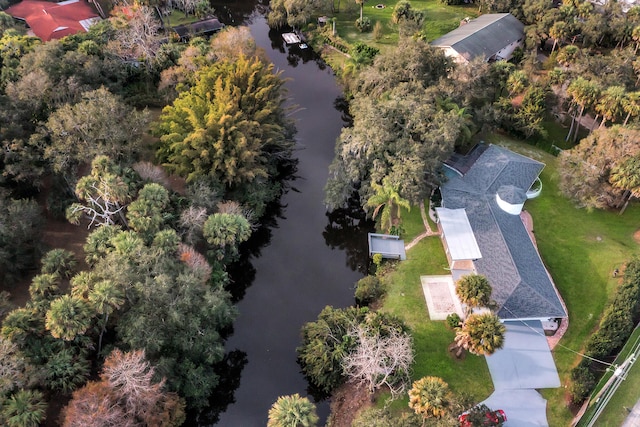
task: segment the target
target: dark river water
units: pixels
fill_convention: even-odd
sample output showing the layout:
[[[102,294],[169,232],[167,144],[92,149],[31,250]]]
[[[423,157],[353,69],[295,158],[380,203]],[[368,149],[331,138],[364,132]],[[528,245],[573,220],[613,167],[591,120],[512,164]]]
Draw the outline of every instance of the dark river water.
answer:
[[[306,396],[308,384],[296,362],[296,348],[300,343],[300,328],[305,322],[313,321],[324,306],[345,307],[354,304],[354,285],[366,272],[367,252],[366,233],[371,230],[371,224],[354,218],[341,211],[328,216],[323,203],[323,188],[328,178],[328,167],[334,155],[334,144],[344,123],[341,113],[334,107],[341,94],[331,70],[309,54],[283,45],[279,34],[269,31],[259,6],[245,1],[215,9],[222,21],[248,24],[258,45],[265,49],[270,59],[288,80],[286,84],[291,102],[298,107],[292,117],[296,119],[298,149],[295,154],[299,161],[295,179],[290,182],[290,189],[281,199],[282,208],[269,226],[259,231],[255,241],[248,249],[252,256],[234,274],[237,289],[239,315],[226,345],[240,374],[239,384],[237,375],[227,378],[229,389],[225,399],[234,399],[219,416],[216,426],[266,426],[268,409],[279,396],[297,393]],[[318,411],[323,421],[328,414],[328,402],[317,402]]]

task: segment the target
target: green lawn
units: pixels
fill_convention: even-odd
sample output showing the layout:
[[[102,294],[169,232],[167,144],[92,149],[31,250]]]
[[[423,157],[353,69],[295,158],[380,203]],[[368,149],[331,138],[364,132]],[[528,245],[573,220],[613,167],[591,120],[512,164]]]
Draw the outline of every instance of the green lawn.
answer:
[[[371,32],[365,33],[360,33],[355,26],[355,21],[359,18],[360,8],[354,1],[341,2],[339,12],[335,14],[336,22],[336,30],[341,38],[350,43],[361,41],[383,50],[390,46],[396,46],[398,39],[398,27],[391,23],[391,17],[396,1],[383,1],[378,4],[384,4],[386,8],[380,9],[374,7],[379,3],[373,2],[364,3],[363,15],[371,20],[373,26],[377,21],[382,24],[383,36],[379,41],[374,40]],[[474,17],[478,16],[477,7],[473,5],[461,6],[448,6],[437,0],[412,0],[410,2],[413,9],[425,11],[425,21],[423,27],[429,42],[458,27],[461,20],[467,17]]]
[[[401,213],[403,232],[401,236],[404,240],[406,244],[412,241],[416,237],[425,231],[419,207],[414,205],[409,212],[403,208]],[[428,201],[425,205],[425,209],[428,209]],[[431,228],[435,230],[435,225],[431,224]]]
[[[541,254],[568,308],[569,314],[569,330],[553,353],[563,386],[567,384],[570,371],[580,359],[574,351],[580,351],[586,340],[595,327],[606,303],[618,283],[612,276],[613,270],[622,266],[640,248],[632,236],[640,225],[640,207],[634,204],[621,217],[617,212],[591,211],[575,208],[572,203],[560,194],[557,187],[558,175],[555,157],[534,147],[502,137],[492,139],[511,149],[544,162],[546,166],[542,174],[543,190],[539,198],[527,202],[525,207],[533,216],[535,234]],[[544,390],[543,395],[548,401],[548,417],[550,426],[569,426],[572,415],[566,405],[566,389]]]
[[[165,21],[165,25],[168,27],[172,27],[180,25],[192,23],[201,20],[192,14],[185,16],[185,13],[179,10],[173,9],[170,14],[164,17]]]
[[[420,275],[438,275],[447,274],[447,262],[440,239],[436,237],[429,237],[424,239],[407,253],[407,261],[400,262],[394,271],[385,278],[388,288],[388,292],[381,310],[398,315],[410,326],[414,340],[415,360],[411,379],[415,380],[429,375],[442,377],[454,392],[468,392],[479,401],[489,396],[492,391],[492,384],[485,358],[468,354],[464,360],[460,361],[451,358],[446,347],[453,342],[454,333],[445,327],[445,321],[430,321],[420,281]],[[408,397],[393,403],[392,408],[398,410],[407,408]],[[415,208],[418,218],[420,218],[419,210]]]

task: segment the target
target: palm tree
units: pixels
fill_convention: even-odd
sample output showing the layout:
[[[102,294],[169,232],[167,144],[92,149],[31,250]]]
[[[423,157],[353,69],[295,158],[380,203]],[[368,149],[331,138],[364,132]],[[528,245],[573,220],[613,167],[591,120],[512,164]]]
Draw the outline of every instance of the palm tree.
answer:
[[[42,260],[42,273],[52,274],[56,273],[68,279],[74,274],[77,264],[74,253],[64,249],[53,249],[45,254]]]
[[[604,91],[602,96],[596,106],[596,110],[603,118],[599,128],[604,128],[606,121],[612,121],[622,115],[624,102],[626,94],[626,89],[622,86],[610,86]]]
[[[98,280],[98,276],[92,271],[81,271],[71,278],[70,285],[71,283],[71,294],[78,297],[83,298],[87,298],[93,287]]]
[[[297,393],[293,395],[279,397],[269,410],[268,415],[268,427],[311,427],[316,426],[319,419],[316,413],[316,407],[308,398],[302,397]]]
[[[554,52],[559,40],[563,39],[567,36],[568,32],[567,24],[563,21],[557,21],[552,26],[549,31],[549,36],[554,39],[554,42],[551,54]]]
[[[101,352],[102,339],[108,323],[109,315],[115,310],[120,308],[125,303],[124,294],[120,288],[113,282],[109,280],[105,280],[96,284],[93,289],[89,292],[88,299],[96,311],[103,316],[102,325],[99,340],[98,353]]]
[[[558,63],[566,67],[568,67],[572,64],[576,62],[576,61],[581,55],[581,51],[577,46],[573,45],[569,45],[560,49],[556,59]]]
[[[41,274],[34,276],[29,287],[29,292],[32,300],[35,301],[50,300],[60,293],[59,284],[60,286],[60,276],[56,273],[50,273],[48,274]]]
[[[445,112],[449,112],[453,111],[458,118],[460,118],[460,134],[459,138],[460,142],[466,142],[471,140],[473,132],[472,130],[474,125],[473,121],[473,117],[466,107],[460,107],[459,105],[449,98],[436,97],[435,101],[438,108]]]
[[[526,73],[522,70],[514,70],[509,76],[507,80],[507,86],[509,89],[509,95],[512,96],[521,93],[525,88],[528,84],[528,78]]]
[[[506,330],[505,326],[501,323],[499,318],[494,313],[483,313],[481,314],[471,314],[465,321],[462,326],[456,333],[455,341],[457,345],[476,355],[488,355],[492,354],[497,350],[503,347]]]
[[[640,45],[640,25],[637,25],[633,28],[632,33],[632,38],[635,43],[634,54],[636,54]]]
[[[640,92],[637,91],[635,92],[628,93],[624,101],[623,109],[627,114],[623,123],[623,126],[626,126],[629,120],[632,116],[637,117],[640,113]]]
[[[41,392],[32,390],[20,390],[14,394],[6,401],[2,410],[2,414],[6,422],[8,427],[37,427],[46,418],[46,404],[43,400],[43,396]]]
[[[355,0],[356,4],[358,4],[360,7],[360,21],[362,21],[363,17],[363,6],[366,0]]]
[[[573,100],[580,108],[579,112],[574,115],[571,127],[566,139],[567,141],[571,139],[575,123],[575,129],[574,142],[577,138],[580,122],[586,108],[590,108],[596,101],[598,99],[600,90],[597,84],[594,83],[581,77],[579,77],[572,82],[567,89],[567,93],[573,98]]]
[[[76,336],[84,333],[91,326],[91,312],[89,304],[83,299],[70,295],[64,295],[52,301],[46,316],[45,326],[55,338],[60,338],[67,341],[73,341]]]
[[[453,396],[449,389],[448,384],[439,377],[431,376],[426,376],[414,382],[409,394],[409,407],[413,409],[416,414],[420,415],[424,418],[431,418],[429,417],[441,418],[450,411],[453,404]]]
[[[400,208],[404,208],[410,210],[410,202],[400,196],[396,185],[392,185],[389,178],[385,177],[382,182],[382,185],[372,182],[372,187],[376,193],[368,199],[366,203],[366,207],[375,207],[372,216],[374,219],[381,211],[381,225],[385,228],[387,232],[394,226],[394,213],[400,221],[401,212]]]
[[[466,305],[466,314],[469,315],[474,307],[488,307],[491,302],[491,297],[492,289],[487,278],[483,275],[472,274],[464,276],[457,281],[456,292],[461,302]]]
[[[640,156],[635,156],[627,159],[613,168],[609,177],[609,181],[612,185],[614,187],[624,191],[624,203],[622,208],[620,214],[624,213],[631,197],[640,197]]]

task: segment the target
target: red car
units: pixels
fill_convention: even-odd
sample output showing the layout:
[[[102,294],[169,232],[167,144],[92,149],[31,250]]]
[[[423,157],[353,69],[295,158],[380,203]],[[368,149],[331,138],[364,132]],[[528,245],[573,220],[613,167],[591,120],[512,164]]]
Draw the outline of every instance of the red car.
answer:
[[[489,410],[484,413],[484,417],[480,418],[476,415],[474,420],[471,419],[470,413],[465,413],[459,416],[460,426],[461,427],[499,426],[507,420],[507,418],[503,410],[499,409],[494,411]]]

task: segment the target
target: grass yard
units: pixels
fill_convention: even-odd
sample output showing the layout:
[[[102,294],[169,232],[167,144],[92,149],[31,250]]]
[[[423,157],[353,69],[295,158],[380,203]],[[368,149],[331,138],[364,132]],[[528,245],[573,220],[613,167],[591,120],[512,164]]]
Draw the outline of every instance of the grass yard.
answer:
[[[438,376],[444,379],[455,393],[468,392],[478,401],[488,397],[492,390],[492,384],[485,358],[468,354],[464,360],[460,361],[451,358],[446,347],[453,342],[454,332],[446,328],[444,321],[429,321],[426,304],[420,282],[420,275],[438,275],[447,274],[447,262],[440,239],[436,236],[425,238],[407,253],[407,260],[397,264],[396,269],[386,277],[388,292],[381,310],[400,316],[411,328],[414,341],[415,362],[411,379],[416,380],[429,375]],[[394,410],[408,410],[408,396],[391,404]],[[416,217],[412,208],[411,219],[422,222],[418,208]],[[407,230],[409,219],[408,215],[403,221]]]
[[[543,190],[539,198],[527,202],[525,207],[533,216],[535,234],[540,252],[568,308],[569,314],[569,330],[554,351],[555,360],[563,385],[567,384],[570,371],[580,359],[574,351],[580,351],[588,337],[596,326],[605,305],[620,280],[612,277],[613,270],[622,266],[633,255],[637,253],[640,248],[633,235],[640,225],[640,207],[634,204],[621,216],[617,212],[591,211],[575,208],[572,203],[558,192],[558,175],[555,157],[534,147],[500,136],[487,140],[506,146],[515,151],[544,162],[546,166],[542,174]],[[564,388],[543,391],[543,395],[548,401],[548,419],[551,426],[569,426],[572,416],[567,407],[567,394]]]
[[[170,14],[164,17],[166,27],[172,27],[185,24],[189,24],[201,20],[192,14],[185,16],[185,13],[179,10],[173,9]]]
[[[409,243],[416,237],[425,231],[419,207],[414,205],[409,212],[403,208],[401,213],[402,217],[402,226],[404,231],[401,237],[405,242],[405,244]],[[428,201],[425,205],[425,209],[428,209]],[[435,225],[431,224],[431,228],[435,230]]]
[[[382,24],[382,37],[378,40],[374,40],[372,32],[360,33],[355,26],[355,21],[360,17],[360,7],[353,1],[348,0],[335,5],[339,7],[339,12],[335,14],[336,22],[336,30],[340,37],[351,44],[358,40],[383,50],[389,47],[397,45],[398,39],[398,27],[391,22],[392,13],[397,1],[386,1],[382,0],[378,3],[374,2],[365,3],[362,16],[370,18],[373,27],[377,21]],[[425,20],[423,27],[429,42],[458,27],[461,20],[467,17],[474,17],[478,16],[477,7],[473,5],[455,6],[449,6],[442,3],[438,0],[410,0],[412,9],[425,11]],[[383,9],[375,8],[377,4],[386,5]]]

